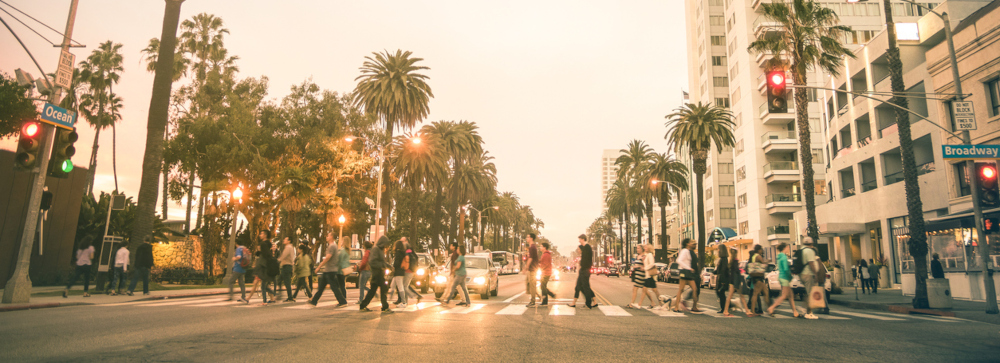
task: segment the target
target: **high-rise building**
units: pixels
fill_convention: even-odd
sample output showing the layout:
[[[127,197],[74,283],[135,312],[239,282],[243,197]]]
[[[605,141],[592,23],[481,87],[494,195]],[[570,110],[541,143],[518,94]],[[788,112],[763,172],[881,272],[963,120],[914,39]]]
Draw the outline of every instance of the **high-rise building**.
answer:
[[[789,113],[770,113],[766,106],[764,66],[772,54],[755,54],[747,51],[748,45],[762,35],[777,35],[781,30],[777,23],[771,22],[761,16],[762,4],[781,0],[686,0],[687,19],[689,84],[692,103],[710,103],[730,108],[734,116],[736,147],[732,150],[711,150],[709,173],[705,176],[706,226],[709,231],[735,229],[734,238],[749,244],[760,243],[766,247],[794,240],[799,234],[789,229],[792,213],[804,209],[802,179],[794,104],[789,102]],[[818,3],[834,10],[840,17],[841,24],[853,27],[841,41],[850,48],[856,48],[866,43],[885,26],[880,3],[852,3],[832,1]],[[809,91],[809,123],[817,205],[827,200],[828,186],[825,171],[829,158],[821,125],[822,107],[816,91]],[[901,2],[892,4],[896,22],[915,22],[924,11],[910,4]],[[826,75],[814,70],[808,74],[808,85],[821,87],[830,83]],[[773,249],[767,248],[767,254],[773,254]]]
[[[607,195],[609,190],[617,180],[617,173],[619,169],[615,162],[620,154],[620,150],[616,149],[604,149],[601,158],[601,198],[602,214],[607,211],[608,207],[606,201]]]

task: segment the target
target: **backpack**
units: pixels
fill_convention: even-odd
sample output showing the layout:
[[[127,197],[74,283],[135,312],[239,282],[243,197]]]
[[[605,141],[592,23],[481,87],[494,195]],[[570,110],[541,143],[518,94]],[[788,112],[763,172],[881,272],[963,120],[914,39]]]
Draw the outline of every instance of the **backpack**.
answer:
[[[238,262],[240,267],[245,269],[245,268],[249,267],[251,263],[250,261],[249,254],[246,248],[240,246],[239,250],[241,254],[241,258]]]
[[[806,248],[813,248],[811,247],[806,247],[795,251],[793,255],[793,261],[791,269],[792,274],[796,275],[801,274],[804,270],[806,266],[806,262],[802,259],[802,251]]]
[[[410,265],[409,260],[409,255],[404,254],[403,259],[401,263],[401,268],[404,270],[409,270]]]

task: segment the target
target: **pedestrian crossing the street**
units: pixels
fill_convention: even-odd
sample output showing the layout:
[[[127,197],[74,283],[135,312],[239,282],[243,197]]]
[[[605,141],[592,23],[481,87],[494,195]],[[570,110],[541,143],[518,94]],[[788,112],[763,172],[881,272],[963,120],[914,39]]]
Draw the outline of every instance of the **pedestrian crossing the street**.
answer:
[[[529,307],[524,303],[501,301],[492,302],[484,301],[467,306],[444,305],[439,302],[423,302],[392,308],[393,312],[408,314],[425,312],[450,315],[489,314],[500,316],[536,316],[540,315],[578,318],[586,317],[633,318],[654,317],[652,318],[746,318],[744,310],[735,308],[731,311],[732,316],[726,317],[716,311],[712,306],[700,304],[702,312],[697,314],[688,312],[682,313],[674,312],[669,309],[629,308],[613,305],[600,305],[595,309],[588,309],[582,306],[570,307],[567,302],[559,300],[548,305]],[[212,297],[173,299],[128,302],[100,305],[104,307],[115,306],[132,306],[144,309],[166,307],[189,308],[283,309],[304,311],[315,310],[326,311],[335,310],[345,312],[358,311],[357,300],[348,299],[349,303],[346,307],[337,308],[337,300],[321,301],[315,307],[309,304],[307,299],[291,303],[276,303],[265,306],[257,302],[248,303],[237,301],[229,301],[218,296]],[[920,316],[872,312],[863,312],[834,309],[828,314],[817,315],[818,320],[871,320],[885,322],[927,321],[949,323],[965,321],[957,318],[930,316]],[[792,310],[785,308],[777,308],[773,317],[764,314],[764,318],[773,319],[793,319]],[[368,308],[377,311],[381,309],[381,303],[373,302]],[[805,314],[805,308],[797,307],[801,316]]]

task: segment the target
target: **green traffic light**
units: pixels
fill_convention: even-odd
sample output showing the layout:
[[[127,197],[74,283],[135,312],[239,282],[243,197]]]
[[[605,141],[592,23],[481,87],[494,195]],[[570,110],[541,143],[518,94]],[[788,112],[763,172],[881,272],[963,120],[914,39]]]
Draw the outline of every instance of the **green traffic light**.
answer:
[[[63,161],[61,168],[64,173],[69,173],[73,170],[74,166],[72,162],[73,161],[66,159],[68,160]]]

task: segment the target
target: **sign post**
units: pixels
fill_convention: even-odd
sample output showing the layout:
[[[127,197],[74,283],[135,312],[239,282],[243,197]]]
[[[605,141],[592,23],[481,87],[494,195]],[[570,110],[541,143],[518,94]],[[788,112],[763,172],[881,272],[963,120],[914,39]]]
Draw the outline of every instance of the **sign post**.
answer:
[[[968,131],[969,130],[977,130],[977,126],[974,113],[973,103],[970,101],[961,101],[959,102],[953,102],[953,118],[956,130]]]
[[[61,52],[59,62],[55,76],[55,85],[66,89],[70,89],[72,81],[73,71],[73,66],[75,63],[75,55],[71,53],[65,47]]]

